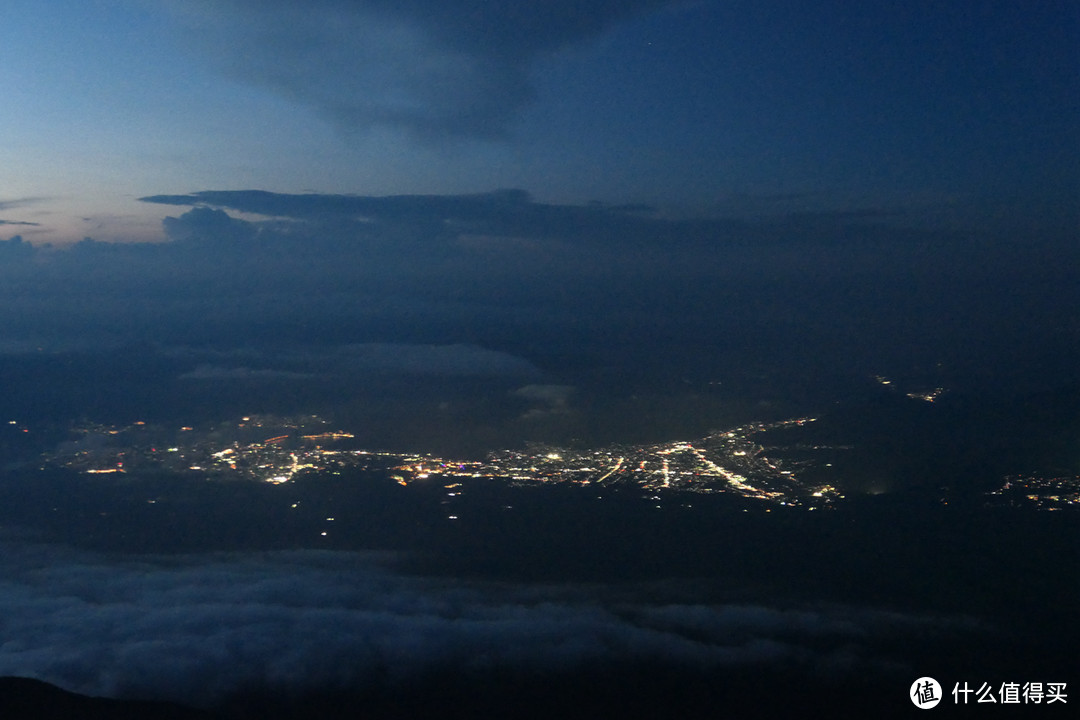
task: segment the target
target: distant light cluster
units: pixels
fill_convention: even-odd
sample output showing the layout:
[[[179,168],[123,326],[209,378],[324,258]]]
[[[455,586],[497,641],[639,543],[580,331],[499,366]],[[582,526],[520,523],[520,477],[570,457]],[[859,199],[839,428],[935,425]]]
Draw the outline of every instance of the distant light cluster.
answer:
[[[80,439],[60,445],[45,461],[82,472],[94,474],[141,471],[196,472],[219,478],[241,478],[277,483],[288,482],[301,472],[325,470],[343,457],[343,452],[324,448],[324,444],[354,437],[349,433],[325,430],[326,421],[314,415],[295,418],[283,418],[267,416],[245,416],[238,423],[215,426],[199,432],[188,426],[181,427],[175,434],[166,429],[137,422],[122,428],[93,425],[83,425],[76,429]]]
[[[694,492],[728,492],[752,498],[796,505],[808,498],[832,498],[820,488],[807,488],[796,479],[794,472],[779,461],[766,456],[763,448],[751,439],[753,434],[774,428],[796,426],[812,422],[812,417],[770,424],[753,424],[713,434],[701,439],[640,446],[617,445],[602,449],[578,451],[544,449],[528,452],[506,450],[491,454],[486,462],[478,464],[472,471],[479,476],[505,477],[519,483],[569,483],[579,485],[598,485],[633,484],[650,491],[673,489]]]
[[[81,438],[63,444],[45,458],[50,463],[91,474],[159,471],[202,474],[215,479],[241,478],[274,483],[287,483],[306,471],[323,471],[346,467],[387,471],[402,485],[430,478],[492,478],[516,484],[632,485],[650,492],[662,490],[709,493],[725,493],[792,506],[826,504],[842,497],[832,486],[805,486],[785,461],[770,458],[751,436],[770,429],[805,425],[814,418],[803,418],[774,423],[756,423],[709,435],[703,439],[639,446],[621,445],[582,451],[545,447],[529,451],[504,450],[491,453],[485,461],[453,461],[429,455],[340,449],[340,441],[355,438],[350,432],[327,430],[328,422],[317,416],[290,418],[246,416],[236,423],[220,425],[198,432],[186,426],[174,432],[140,423],[121,428],[87,424],[76,429]]]
[[[1068,508],[1080,509],[1080,476],[1041,477],[1037,476],[1011,475],[1006,478],[1002,486],[988,494],[993,504],[1003,504],[1015,507],[1033,507],[1043,510],[1055,511]]]
[[[482,461],[456,461],[431,455],[343,449],[344,441],[355,440],[353,433],[328,429],[329,422],[315,415],[298,417],[246,416],[239,421],[197,430],[187,426],[172,430],[137,422],[123,428],[90,424],[76,428],[77,439],[63,443],[45,457],[46,463],[89,474],[170,472],[184,474],[197,473],[211,479],[242,479],[279,484],[289,482],[306,472],[339,472],[346,468],[382,472],[403,486],[416,482],[445,482],[448,501],[462,494],[461,478],[485,478],[517,485],[559,485],[639,488],[650,496],[660,492],[724,493],[775,504],[813,510],[829,506],[845,497],[834,485],[807,483],[799,477],[807,463],[779,458],[787,450],[819,450],[818,446],[764,447],[753,436],[770,430],[803,426],[816,420],[810,417],[771,423],[752,423],[694,440],[645,445],[613,445],[605,448],[578,450],[545,446],[492,452]],[[1050,477],[1010,475],[1001,487],[987,494],[990,503],[1047,510],[1080,509],[1080,476]]]

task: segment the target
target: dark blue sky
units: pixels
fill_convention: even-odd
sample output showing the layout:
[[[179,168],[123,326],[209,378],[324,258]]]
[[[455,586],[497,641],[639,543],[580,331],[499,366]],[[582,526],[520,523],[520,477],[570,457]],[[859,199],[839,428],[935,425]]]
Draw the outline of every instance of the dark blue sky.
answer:
[[[1075,230],[1078,178],[1078,10],[1069,2],[748,2],[593,1],[536,3],[318,0],[304,3],[103,0],[95,3],[15,0],[7,5],[0,35],[0,78],[6,94],[0,124],[6,140],[0,163],[0,236],[61,244],[91,236],[104,241],[162,239],[162,208],[134,201],[145,195],[240,189],[362,195],[471,193],[522,187],[542,202],[648,203],[673,213],[739,216],[874,209],[906,213],[912,222],[973,226]]]

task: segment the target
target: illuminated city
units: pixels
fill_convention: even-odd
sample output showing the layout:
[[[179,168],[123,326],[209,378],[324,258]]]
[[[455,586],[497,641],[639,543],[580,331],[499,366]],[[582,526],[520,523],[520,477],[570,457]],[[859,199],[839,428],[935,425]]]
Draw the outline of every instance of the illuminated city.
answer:
[[[648,494],[663,491],[731,495],[789,507],[824,508],[846,497],[832,484],[803,482],[800,471],[815,464],[814,459],[783,459],[785,447],[763,447],[754,437],[772,430],[804,427],[816,419],[807,417],[771,423],[753,423],[713,433],[696,440],[643,445],[615,445],[598,449],[569,449],[537,444],[522,450],[501,450],[489,453],[485,460],[455,460],[424,453],[406,453],[354,449],[355,434],[331,428],[330,421],[315,415],[292,417],[246,415],[237,421],[199,430],[186,426],[173,431],[139,422],[120,428],[88,424],[76,428],[77,439],[64,443],[45,457],[46,463],[89,474],[164,472],[201,475],[218,480],[249,480],[278,484],[290,482],[302,473],[337,472],[345,468],[387,473],[402,486],[419,481],[445,480],[449,499],[465,493],[460,480],[486,478],[524,487],[538,484],[608,487],[637,487]],[[1009,476],[1000,488],[987,494],[989,502],[1051,510],[1080,506],[1080,477]],[[801,455],[835,448],[799,447]]]
[[[669,490],[708,493],[729,493],[784,505],[823,504],[843,496],[830,486],[802,486],[795,473],[796,464],[770,458],[752,438],[755,434],[777,428],[801,426],[814,421],[810,417],[774,423],[757,423],[715,433],[698,440],[640,446],[618,445],[602,449],[575,451],[545,446],[524,451],[504,450],[491,453],[484,461],[457,461],[426,454],[394,453],[342,448],[355,435],[330,428],[329,422],[317,416],[286,418],[249,415],[236,422],[200,432],[185,426],[173,432],[139,422],[123,428],[88,425],[77,428],[78,439],[64,444],[46,457],[48,463],[91,474],[103,474],[157,471],[205,474],[209,478],[258,480],[273,483],[286,483],[301,473],[325,471],[343,467],[388,471],[402,484],[430,478],[498,478],[513,484],[636,485],[647,491]]]

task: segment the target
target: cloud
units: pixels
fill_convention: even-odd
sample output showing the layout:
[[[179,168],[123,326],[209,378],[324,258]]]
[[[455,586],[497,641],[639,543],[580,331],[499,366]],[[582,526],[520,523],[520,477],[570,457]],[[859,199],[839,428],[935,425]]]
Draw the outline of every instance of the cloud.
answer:
[[[51,199],[48,197],[24,197],[10,200],[0,200],[0,211],[6,210],[14,208],[18,208],[38,203]]]
[[[521,190],[510,190],[464,195],[424,195],[368,196],[312,193],[306,194],[283,194],[260,190],[214,191],[210,190],[183,195],[158,195],[139,198],[145,202],[186,206],[205,205],[264,215],[301,219],[324,218],[334,216],[383,220],[421,217],[439,219],[450,217],[465,219],[488,215],[491,211],[508,208],[519,210],[530,203],[529,194]]]
[[[610,596],[594,588],[524,586],[402,576],[379,564],[377,557],[345,553],[298,551],[262,554],[113,559],[6,541],[0,561],[0,674],[35,677],[75,691],[98,695],[166,699],[209,706],[245,687],[264,686],[284,691],[373,682],[406,683],[433,671],[487,674],[497,670],[565,672],[619,662],[654,661],[703,669],[793,663],[809,667],[821,664],[862,673],[891,662],[870,653],[874,638],[897,638],[916,631],[925,638],[951,624],[944,621],[844,607],[794,610],[754,605],[661,603],[625,590]]]
[[[517,389],[512,393],[516,396],[532,401],[543,403],[553,408],[558,407],[565,407],[574,393],[574,386],[549,384],[543,385],[531,384]]]
[[[196,207],[179,218],[169,217],[164,218],[163,225],[167,237],[174,242],[190,243],[211,242],[217,244],[242,242],[252,239],[256,233],[255,227],[248,223],[231,217],[223,211],[204,207]]]
[[[552,0],[542,3],[518,3],[481,0],[316,0],[301,5],[281,0],[176,0],[171,4],[190,31],[192,42],[226,74],[312,107],[346,128],[392,127],[426,138],[455,137],[490,138],[504,135],[513,119],[532,96],[530,73],[534,62],[545,54],[594,37],[634,13],[671,4],[670,0]]]
[[[535,405],[520,416],[521,420],[538,420],[567,414],[571,412],[570,401],[575,392],[575,388],[569,385],[547,384],[530,384],[514,390],[511,394],[515,397],[530,401]]]
[[[181,217],[165,219],[166,234],[176,239],[202,235],[229,238],[236,234],[252,234],[261,227],[269,237],[288,228],[263,221],[252,224],[229,217],[226,210],[292,222],[291,231],[304,226],[338,234],[374,237],[394,234],[395,239],[464,239],[462,246],[485,248],[502,237],[522,248],[522,240],[573,240],[591,245],[693,247],[741,244],[757,246],[800,245],[843,246],[853,242],[913,245],[942,235],[902,224],[914,215],[901,208],[867,207],[813,212],[789,211],[766,213],[752,220],[729,217],[667,218],[648,205],[558,205],[537,202],[523,189],[504,189],[476,194],[370,196],[314,193],[288,194],[257,190],[209,190],[177,195],[154,195],[138,198],[143,202],[195,208]],[[756,214],[750,210],[741,214],[749,218]],[[238,228],[242,223],[250,226],[246,231]]]
[[[205,190],[186,194],[148,196],[144,200],[183,209],[165,223],[172,241],[158,244],[81,243],[69,250],[40,248],[32,262],[0,260],[0,320],[9,339],[46,347],[71,347],[93,342],[151,342],[161,346],[281,348],[300,352],[252,359],[198,358],[170,374],[174,378],[203,364],[232,371],[311,373],[321,377],[498,375],[499,428],[512,427],[522,436],[571,439],[596,433],[597,398],[629,397],[675,380],[742,375],[747,361],[792,384],[777,396],[800,397],[819,366],[860,377],[897,364],[931,367],[943,357],[967,367],[984,362],[998,368],[1028,362],[1011,352],[1037,337],[1039,357],[1072,357],[1074,344],[1062,333],[1076,322],[1061,312],[1077,291],[1064,269],[1076,251],[1074,246],[995,244],[902,228],[902,218],[847,212],[827,216],[774,216],[754,221],[672,218],[640,208],[541,203],[519,189],[476,194],[374,196]],[[529,383],[573,383],[581,394],[563,410],[543,399],[507,396],[507,390]],[[684,412],[620,412],[606,422],[650,415],[653,428],[705,413]],[[972,360],[958,350],[989,331],[1004,350]],[[1040,287],[1020,308],[1013,293],[989,293],[988,289]]]
[[[314,378],[312,374],[262,368],[256,369],[245,367],[225,367],[207,364],[201,364],[194,369],[181,374],[178,379],[183,380],[216,380],[243,381],[304,380]]]
[[[12,221],[8,220],[0,219],[0,225],[30,226],[40,226],[40,224],[38,223],[23,221]]]
[[[259,226],[270,236],[294,233],[305,226],[315,231],[304,236],[309,245],[312,235],[351,236],[354,241],[359,237],[425,241],[477,237],[550,240],[558,238],[598,243],[672,242],[683,244],[728,237],[736,223],[715,220],[687,222],[654,217],[652,209],[644,206],[558,205],[534,202],[527,192],[516,188],[476,194],[369,196],[329,194],[284,194],[258,190],[204,191],[181,195],[156,195],[139,198],[142,202],[195,207],[191,212],[165,221],[167,235],[176,239],[217,235],[226,240],[241,232],[223,209],[292,222],[288,228],[263,221]]]
[[[461,376],[500,375],[540,375],[539,370],[528,361],[505,352],[491,350],[467,344],[437,345],[381,343],[366,343],[344,346],[328,357],[332,366],[344,371],[360,370],[422,375]]]
[[[294,347],[269,353],[250,348],[227,352],[204,350],[177,349],[171,352],[173,356],[191,359],[212,359],[179,376],[181,380],[208,380],[304,379],[318,377],[354,377],[358,375],[401,375],[451,377],[535,377],[541,374],[540,370],[526,359],[508,353],[467,344],[360,343],[325,347]]]
[[[35,247],[24,241],[21,236],[17,235],[6,241],[0,241],[0,261],[6,261],[26,259],[35,255],[36,253]],[[18,223],[21,224],[33,224],[31,223]],[[0,224],[5,224],[1,220]]]

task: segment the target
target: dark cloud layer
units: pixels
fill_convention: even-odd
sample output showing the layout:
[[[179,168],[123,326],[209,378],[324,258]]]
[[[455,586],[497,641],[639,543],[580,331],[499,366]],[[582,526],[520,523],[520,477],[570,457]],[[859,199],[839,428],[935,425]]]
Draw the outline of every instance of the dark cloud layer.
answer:
[[[270,216],[282,216],[294,218],[321,218],[331,216],[341,216],[355,218],[402,218],[455,216],[460,217],[486,216],[498,209],[520,211],[530,204],[528,194],[519,190],[514,190],[472,195],[411,195],[376,197],[371,196],[316,194],[284,194],[258,190],[205,191],[184,195],[159,195],[139,198],[145,202],[185,206],[207,205]]]
[[[222,211],[230,211],[295,223],[314,224],[322,231],[338,235],[350,230],[356,238],[386,232],[387,228],[406,229],[396,237],[426,240],[466,238],[479,246],[486,237],[539,239],[549,243],[563,239],[592,244],[615,243],[622,246],[646,244],[673,249],[694,245],[747,245],[762,246],[818,244],[836,249],[844,245],[880,242],[910,246],[947,242],[976,233],[999,240],[999,235],[974,230],[948,231],[927,229],[927,209],[871,207],[806,212],[775,209],[757,214],[751,211],[724,216],[670,217],[647,205],[553,204],[535,201],[525,189],[506,189],[483,193],[450,195],[407,195],[373,196],[312,193],[288,194],[258,190],[202,191],[179,195],[155,195],[138,198],[143,202],[194,208],[180,218],[165,219],[166,232],[175,240],[203,232],[225,239],[252,234],[246,223],[232,219]],[[285,227],[263,221],[258,227],[281,232]]]
[[[86,240],[68,249],[35,248],[16,238],[0,246],[0,322],[5,348],[59,350],[146,343],[155,348],[201,348],[167,374],[190,388],[195,380],[290,384],[299,397],[317,379],[374,387],[390,375],[449,379],[492,378],[492,403],[519,403],[511,416],[567,438],[589,436],[619,418],[640,418],[652,438],[702,435],[719,424],[717,403],[765,402],[793,413],[812,412],[876,374],[952,388],[1040,390],[1075,381],[1078,355],[1075,312],[1077,246],[1059,237],[1014,238],[976,232],[948,233],[920,229],[912,216],[869,209],[751,219],[667,217],[643,207],[543,204],[518,189],[468,195],[357,196],[238,190],[150,196],[143,200],[185,210],[164,220],[169,243],[123,245]],[[574,387],[573,403],[506,393],[527,384]],[[603,421],[584,413],[617,406]],[[643,406],[642,397],[682,399]],[[248,347],[250,357],[228,355]]]
[[[671,4],[670,0],[619,0],[557,1],[540,4],[463,0],[436,2],[428,0],[319,0],[303,4],[238,0],[210,3],[191,0],[173,3],[191,23],[194,41],[228,74],[313,107],[348,128],[394,127],[422,136],[496,137],[503,134],[532,94],[530,75],[533,62],[544,54],[598,35],[605,29],[636,12]]]
[[[464,234],[492,234],[515,237],[588,239],[593,242],[618,238],[625,243],[643,238],[686,241],[730,233],[732,221],[679,222],[655,218],[648,207],[609,207],[597,204],[581,206],[544,204],[533,201],[526,191],[513,189],[480,194],[371,196],[319,194],[283,194],[257,190],[225,191],[205,191],[184,195],[159,195],[140,198],[144,202],[195,207],[181,218],[167,218],[165,226],[170,238],[181,239],[192,234],[192,229],[225,238],[240,236],[240,223],[229,218],[220,209],[333,226],[340,233],[344,223],[350,223],[358,235],[385,227],[407,227],[421,239],[430,240],[460,237]]]
[[[558,671],[646,659],[692,668],[757,667],[783,663],[830,668],[835,672],[889,668],[889,658],[874,656],[871,646],[878,640],[913,632],[933,634],[951,625],[943,621],[847,607],[797,609],[735,604],[718,605],[658,600],[629,590],[605,594],[594,589],[474,583],[403,576],[381,567],[372,556],[311,551],[204,557],[121,559],[79,555],[54,548],[5,543],[0,570],[0,624],[5,642],[0,647],[0,674],[36,677],[82,693],[167,699],[208,706],[245,687],[262,686],[285,690],[348,684],[359,689],[374,683],[403,684],[436,670],[485,675],[497,670]]]

